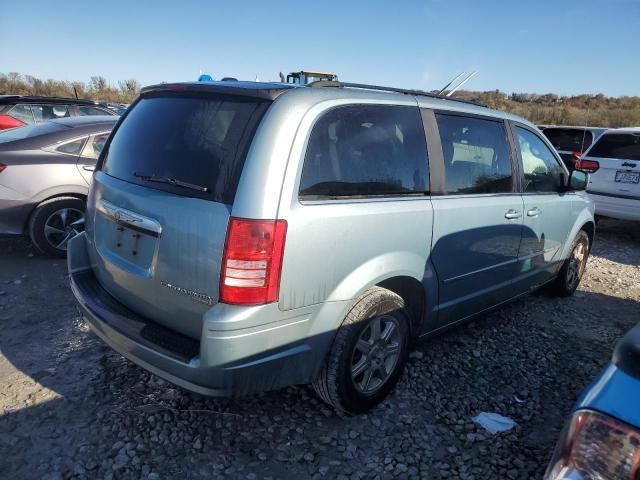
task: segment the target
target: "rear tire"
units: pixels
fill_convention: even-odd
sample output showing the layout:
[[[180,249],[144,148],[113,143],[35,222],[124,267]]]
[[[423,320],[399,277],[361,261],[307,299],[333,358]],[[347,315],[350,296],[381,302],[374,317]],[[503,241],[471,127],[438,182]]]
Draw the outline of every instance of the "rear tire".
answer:
[[[373,287],[360,297],[347,315],[338,331],[328,358],[319,376],[313,383],[313,387],[322,400],[335,408],[338,412],[356,414],[361,413],[373,407],[382,401],[394,387],[403,372],[407,360],[409,344],[409,322],[403,299],[395,293],[380,287]]]
[[[83,200],[73,197],[57,197],[41,203],[31,215],[28,231],[33,243],[39,250],[48,255],[60,257],[66,257],[68,241],[76,235],[84,230],[84,220],[85,204]]]
[[[549,292],[555,295],[564,297],[572,295],[578,287],[584,272],[590,251],[590,244],[588,234],[584,231],[580,231],[574,240],[571,249],[570,254],[561,268],[555,281],[550,285]]]

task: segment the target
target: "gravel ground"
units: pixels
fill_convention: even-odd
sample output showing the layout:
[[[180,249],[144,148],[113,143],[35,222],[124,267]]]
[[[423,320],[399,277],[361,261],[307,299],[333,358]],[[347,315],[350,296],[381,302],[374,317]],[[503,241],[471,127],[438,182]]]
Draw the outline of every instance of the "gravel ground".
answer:
[[[565,418],[577,395],[607,361],[615,343],[640,317],[640,225],[605,220],[598,225],[597,240],[579,291],[570,299],[556,299],[539,293],[421,344],[395,392],[380,407],[366,415],[343,419],[322,404],[308,387],[295,387],[241,399],[209,399],[185,392],[140,369],[103,345],[81,322],[72,304],[64,262],[37,255],[25,240],[0,239],[0,478],[24,479],[165,478],[416,478],[507,479],[541,478]],[[482,411],[499,413],[517,421],[517,428],[491,437],[470,419]]]

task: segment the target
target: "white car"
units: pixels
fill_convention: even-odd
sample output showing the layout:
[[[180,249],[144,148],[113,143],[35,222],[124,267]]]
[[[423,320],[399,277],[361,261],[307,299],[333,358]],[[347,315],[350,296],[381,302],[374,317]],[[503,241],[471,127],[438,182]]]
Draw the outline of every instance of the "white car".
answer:
[[[576,164],[576,168],[590,173],[587,191],[594,202],[596,215],[604,216],[624,220],[631,220],[640,221],[640,127],[634,128],[608,129],[585,153]]]

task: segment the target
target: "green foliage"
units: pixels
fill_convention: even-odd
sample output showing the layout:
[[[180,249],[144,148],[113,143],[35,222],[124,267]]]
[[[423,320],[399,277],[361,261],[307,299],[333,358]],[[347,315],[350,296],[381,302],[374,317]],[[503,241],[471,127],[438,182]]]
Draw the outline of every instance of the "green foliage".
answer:
[[[131,103],[139,93],[140,85],[134,78],[118,82],[118,87],[111,86],[103,76],[92,76],[88,83],[77,81],[72,82],[49,79],[45,80],[29,75],[22,75],[16,72],[11,72],[7,74],[0,73],[0,94],[36,95],[64,97],[76,97],[81,98],[107,102]]]

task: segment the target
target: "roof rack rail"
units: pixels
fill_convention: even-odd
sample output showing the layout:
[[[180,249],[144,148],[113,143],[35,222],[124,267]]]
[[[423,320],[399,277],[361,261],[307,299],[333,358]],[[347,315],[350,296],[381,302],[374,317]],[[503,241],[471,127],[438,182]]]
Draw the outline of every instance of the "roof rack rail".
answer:
[[[399,88],[365,84],[336,81],[318,81],[307,84],[308,87],[321,88],[341,88],[346,87],[380,91],[391,92],[409,95],[422,96],[464,103],[484,107],[488,107],[485,105],[477,102],[450,97],[436,93],[426,92],[421,90],[405,89]]]

